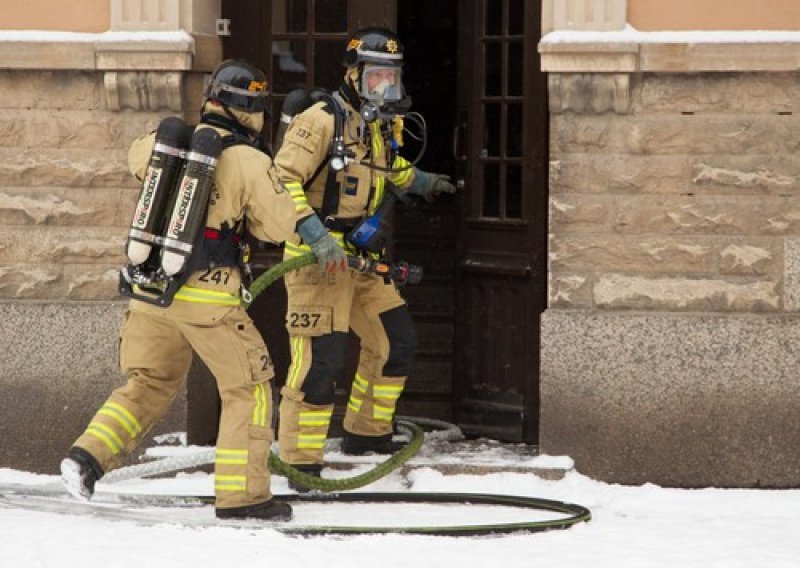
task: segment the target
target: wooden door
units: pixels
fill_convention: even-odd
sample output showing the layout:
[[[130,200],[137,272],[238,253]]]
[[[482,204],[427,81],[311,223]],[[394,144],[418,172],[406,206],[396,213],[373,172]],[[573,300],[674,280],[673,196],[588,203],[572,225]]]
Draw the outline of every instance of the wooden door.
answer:
[[[537,45],[539,39],[541,2],[520,0],[477,0],[460,3],[459,26],[458,117],[454,147],[462,195],[457,244],[455,383],[456,420],[465,432],[504,440],[537,443],[538,433],[539,316],[546,306],[547,130],[546,81],[539,69]]]

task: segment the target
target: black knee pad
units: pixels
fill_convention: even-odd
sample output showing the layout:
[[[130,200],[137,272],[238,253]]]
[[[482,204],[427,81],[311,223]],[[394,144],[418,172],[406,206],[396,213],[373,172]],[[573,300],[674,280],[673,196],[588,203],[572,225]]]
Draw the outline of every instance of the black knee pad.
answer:
[[[305,394],[304,401],[311,404],[320,405],[333,404],[335,400],[335,383],[344,368],[347,344],[348,334],[343,332],[333,332],[333,333],[311,338],[312,363],[300,390]]]
[[[389,377],[400,377],[407,376],[410,372],[417,344],[417,339],[412,319],[407,306],[403,305],[380,314],[381,321],[389,341],[389,357],[383,368],[383,375]]]

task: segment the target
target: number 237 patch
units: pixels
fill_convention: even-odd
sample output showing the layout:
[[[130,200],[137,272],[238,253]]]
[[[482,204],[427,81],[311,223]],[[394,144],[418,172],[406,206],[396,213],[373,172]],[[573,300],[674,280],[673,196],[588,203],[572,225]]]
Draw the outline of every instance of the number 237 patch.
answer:
[[[290,306],[287,313],[286,326],[290,334],[297,335],[317,336],[325,334],[331,333],[332,329],[332,311],[331,307],[321,306]]]

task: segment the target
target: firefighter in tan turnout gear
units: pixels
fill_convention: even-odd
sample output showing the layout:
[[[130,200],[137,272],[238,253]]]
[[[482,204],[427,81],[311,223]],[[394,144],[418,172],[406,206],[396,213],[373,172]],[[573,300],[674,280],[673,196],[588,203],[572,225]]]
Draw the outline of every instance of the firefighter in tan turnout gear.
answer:
[[[381,28],[366,28],[351,36],[345,52],[346,74],[339,91],[292,118],[274,160],[280,176],[300,209],[310,205],[317,213],[299,227],[299,238],[285,243],[285,259],[308,253],[310,243],[330,234],[338,244],[327,256],[328,264],[307,267],[285,276],[288,295],[287,326],[292,357],[279,409],[279,443],[281,459],[306,473],[318,476],[322,468],[324,447],[334,406],[334,382],[345,362],[348,329],[352,329],[361,339],[360,357],[344,419],[343,452],[348,454],[391,453],[400,447],[392,441],[394,412],[412,363],[416,340],[409,309],[393,283],[379,275],[362,273],[347,268],[344,255],[381,256],[386,243],[380,240],[377,250],[358,240],[360,223],[378,210],[391,193],[420,195],[429,200],[443,192],[456,192],[448,177],[420,171],[397,153],[402,143],[403,117],[411,104],[402,87],[403,48],[394,32]]]
[[[90,499],[97,480],[119,465],[163,415],[185,382],[194,350],[214,374],[222,401],[215,465],[216,516],[222,518],[248,517],[288,521],[292,513],[290,505],[272,499],[267,458],[274,435],[271,426],[273,366],[266,345],[241,304],[242,276],[241,263],[243,226],[258,239],[280,243],[293,235],[304,210],[299,210],[274,173],[270,158],[253,144],[263,125],[268,93],[264,73],[244,61],[229,60],[218,65],[206,90],[201,121],[191,138],[208,135],[225,143],[216,161],[192,148],[187,159],[198,168],[217,162],[207,200],[201,207],[199,236],[186,263],[180,286],[168,302],[147,300],[147,279],[129,265],[126,275],[133,298],[122,322],[119,358],[128,383],[112,392],[61,464],[62,478],[67,489],[78,498]],[[157,140],[158,132],[136,139],[129,152],[129,168],[146,185],[154,178],[147,164],[156,151],[170,156],[169,145]],[[182,254],[192,247],[176,240],[171,250],[165,244],[160,256],[149,256],[161,264],[155,278],[167,271],[167,253]],[[144,224],[132,232],[128,250],[130,258],[135,245],[159,243],[148,239]],[[185,213],[187,206],[180,193],[168,231],[173,229],[175,217]],[[139,203],[150,207],[152,195]],[[192,184],[183,181],[181,192]],[[178,257],[169,257],[171,267]]]

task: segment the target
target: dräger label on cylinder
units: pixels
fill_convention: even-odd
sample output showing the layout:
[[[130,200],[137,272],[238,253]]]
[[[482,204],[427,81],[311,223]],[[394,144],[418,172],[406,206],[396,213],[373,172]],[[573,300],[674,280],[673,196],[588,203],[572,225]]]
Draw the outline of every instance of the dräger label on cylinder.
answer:
[[[185,177],[179,191],[178,202],[173,212],[168,231],[167,236],[177,239],[186,228],[187,219],[192,203],[198,182],[198,178]]]
[[[152,211],[151,207],[155,192],[163,172],[163,168],[157,168],[149,167],[144,186],[144,190],[141,195],[135,213],[132,227],[138,229],[144,229],[148,221]]]

